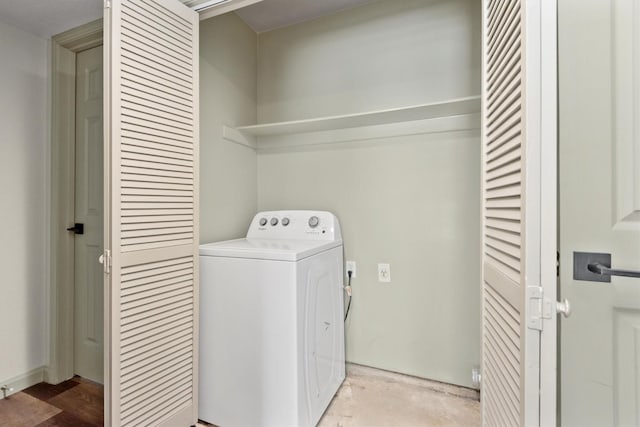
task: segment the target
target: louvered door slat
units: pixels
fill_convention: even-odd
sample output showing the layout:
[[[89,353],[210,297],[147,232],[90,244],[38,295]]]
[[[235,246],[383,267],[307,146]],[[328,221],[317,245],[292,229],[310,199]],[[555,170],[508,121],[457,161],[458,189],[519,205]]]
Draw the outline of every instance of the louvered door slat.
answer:
[[[160,191],[164,190],[171,191],[186,191],[192,194],[192,190],[189,188],[189,184],[161,182],[150,182],[136,177],[136,179],[130,179],[123,182],[123,194],[126,192],[132,193],[141,189],[144,190],[149,190],[150,192],[159,190]]]
[[[497,20],[497,24],[494,28],[490,30],[492,32],[492,36],[488,43],[487,53],[489,58],[493,57],[496,51],[505,45],[510,35],[517,31],[518,25],[520,21],[519,10],[519,5],[512,2],[507,2],[507,7],[500,11],[500,19]]]
[[[509,231],[503,228],[499,229],[493,228],[488,224],[486,227],[486,232],[487,236],[488,236],[514,244],[519,244],[521,239],[520,235],[516,232]]]
[[[126,328],[123,328],[123,331],[138,330],[143,332],[165,323],[169,323],[189,317],[190,315],[188,308],[184,304],[175,306],[171,309],[167,309],[161,312],[148,316],[137,321],[129,321]],[[125,374],[125,370],[123,369],[122,373]]]
[[[165,126],[169,126],[173,129],[177,129],[184,130],[188,132],[193,128],[193,124],[192,120],[186,119],[179,116],[174,116],[169,113],[166,113],[159,110],[154,110],[142,107],[139,104],[123,101],[122,107],[125,108],[130,116],[153,123],[157,123]]]
[[[189,90],[181,85],[174,83],[190,78],[192,75],[185,74],[183,69],[177,69],[169,64],[163,71],[163,61],[158,59],[151,55],[146,55],[134,52],[123,51],[126,53],[123,56],[128,62],[122,67],[127,69],[128,73],[123,80],[123,85],[126,91],[139,91],[145,93],[151,93],[160,98],[164,98],[176,103],[176,107],[188,108],[188,102],[190,94]],[[148,74],[143,74],[142,70],[149,70]],[[162,75],[164,70],[164,76],[160,77],[157,75]],[[166,87],[162,86],[166,83]]]
[[[517,149],[514,149],[509,151],[504,151],[502,155],[493,159],[487,159],[486,169],[489,173],[500,168],[513,162],[518,162],[522,159],[520,158],[521,154]]]
[[[498,18],[505,15],[505,7],[509,7],[513,5],[509,0],[497,0],[489,3],[487,7],[488,13],[487,11],[486,25],[489,31],[495,32],[495,26],[503,22]]]
[[[126,370],[122,369],[122,379],[133,384],[137,379],[141,379],[141,373],[161,371],[165,368],[167,363],[171,362],[171,360],[178,361],[182,359],[191,359],[188,345],[181,354],[177,358],[175,352],[171,352],[163,357],[157,357],[154,359],[145,359],[134,364],[129,365]]]
[[[491,355],[487,362],[489,363],[493,363],[493,359],[499,359],[499,366],[509,366],[516,371],[520,368],[514,364],[519,363],[512,356],[512,352],[504,348],[502,343],[496,344],[492,338],[491,333],[491,329],[490,327],[487,328],[488,338],[485,342],[485,346],[487,350]],[[514,402],[517,401],[517,397],[519,394],[519,387],[516,380],[512,377],[506,375],[505,379],[508,383],[511,389],[510,396],[512,396]]]
[[[133,145],[148,144],[149,147],[155,147],[159,149],[164,149],[168,151],[173,151],[186,153],[190,155],[193,149],[189,141],[184,141],[164,135],[155,135],[148,132],[142,132],[129,129],[123,129],[122,133],[123,141]]]
[[[164,32],[170,34],[184,43],[185,49],[189,49],[192,42],[192,36],[190,33],[188,26],[184,26],[180,23],[172,19],[165,14],[161,10],[155,9],[153,1],[149,2],[142,1],[138,3],[132,3],[127,10],[130,11],[137,11],[141,14],[149,17],[155,21],[157,27],[162,28]]]
[[[128,181],[138,179],[138,175],[163,176],[162,171],[166,170],[166,177],[170,179],[173,178],[180,178],[185,180],[184,183],[191,185],[193,178],[193,173],[185,169],[179,170],[167,170],[151,162],[139,162],[135,160],[123,159],[123,163],[122,165],[123,179]]]
[[[494,361],[499,361],[499,363],[503,360],[499,354],[494,354],[495,349],[494,345],[490,340],[486,340],[483,350],[487,352],[491,357],[487,363],[496,373],[496,378],[498,382],[507,386],[501,391],[497,391],[496,395],[500,395],[500,403],[508,407],[515,407],[519,405],[518,394],[519,396],[519,385],[512,379],[505,375],[504,371],[496,368]]]
[[[496,83],[500,81],[504,74],[510,71],[511,67],[519,65],[522,59],[521,52],[522,42],[519,33],[514,33],[504,46],[502,50],[495,52],[495,63],[493,63],[491,68],[487,70],[487,85],[490,85],[492,90],[495,90]],[[496,93],[491,93],[490,98],[492,100]]]
[[[497,52],[497,61],[492,69],[487,71],[487,84],[493,86],[500,78],[511,66],[518,65],[522,59],[521,54],[522,43],[518,34],[515,34],[512,41],[508,46],[506,52]],[[491,100],[496,95],[495,93],[491,95]]]
[[[189,150],[183,150],[172,147],[163,146],[153,143],[136,140],[126,139],[125,142],[126,144],[122,153],[134,153],[144,155],[154,156],[154,158],[167,158],[173,161],[179,161],[189,162],[188,165],[193,165],[192,154]]]
[[[154,111],[174,115],[179,118],[189,118],[189,111],[183,107],[181,108],[176,108],[175,105],[169,105],[165,102],[161,102],[160,98],[154,98],[141,93],[135,95],[131,95],[127,92],[123,92],[122,97],[123,102],[129,102],[148,109],[144,111],[150,112]],[[135,69],[132,67],[128,67],[132,70],[136,70],[144,73],[148,73],[147,67],[141,66],[142,69]]]
[[[488,85],[488,89],[495,92],[489,100],[488,104],[490,108],[496,101],[496,98],[510,93],[519,86],[517,86],[520,75],[520,64],[518,58],[513,58],[505,67],[496,73],[493,82]],[[506,86],[514,86],[508,88]]]
[[[502,84],[495,89],[501,93],[493,101],[489,100],[487,107],[488,114],[487,116],[490,122],[495,120],[500,116],[506,114],[506,110],[518,102],[521,95],[518,90],[521,84],[518,78],[514,78],[511,80],[507,80],[504,82],[505,88]]]
[[[171,67],[167,67],[162,62],[147,56],[139,56],[127,50],[123,50],[122,53],[123,53],[122,57],[126,58],[129,67],[141,70],[149,70],[149,74],[152,76],[156,76],[164,74],[171,81],[179,81],[190,76],[179,70],[175,70]],[[162,91],[153,94],[161,99],[163,95]],[[125,81],[124,88],[125,93],[128,87]],[[183,107],[188,108],[188,103],[184,103]]]
[[[192,141],[193,135],[184,135],[183,132],[173,132],[169,130],[160,130],[154,123],[128,118],[130,117],[122,116],[122,123],[127,125],[127,131],[136,132],[139,134],[143,134],[149,135],[151,140],[154,136],[159,139],[163,139],[169,143],[175,141],[177,146],[181,146],[181,144],[188,144]]]
[[[155,346],[150,349],[139,349],[136,351],[128,351],[126,363],[122,365],[124,374],[128,370],[132,373],[131,377],[135,377],[138,372],[133,368],[141,364],[154,362],[168,357],[168,362],[164,363],[165,366],[172,360],[174,355],[184,349],[189,353],[191,345],[191,337],[187,334],[182,337],[174,337],[161,341],[157,341]]]
[[[525,56],[522,24],[525,20],[525,0],[485,0],[485,18],[483,134],[483,240],[484,244],[483,315],[483,361],[482,418],[484,426],[521,426],[525,420],[524,409],[525,326],[524,314],[526,259],[525,236],[525,126],[526,108],[523,73]]]
[[[515,392],[516,396],[519,389],[518,382],[510,375],[502,376],[506,372],[518,372],[520,360],[515,357],[518,353],[518,344],[512,344],[511,340],[505,340],[504,335],[508,333],[508,328],[502,328],[496,327],[495,322],[499,319],[498,315],[490,315],[486,332],[488,337],[486,343],[494,352],[493,356],[499,360],[492,361],[492,357],[488,358],[488,362],[498,363],[498,366],[510,368],[501,370],[500,376],[509,381],[514,387],[509,393],[510,394]]]
[[[500,161],[502,157],[511,152],[519,152],[521,140],[522,129],[516,122],[513,127],[505,130],[505,132],[501,135],[496,137],[495,141],[491,147],[486,151],[486,161],[492,168],[495,161]]]
[[[133,20],[141,27],[147,31],[151,31],[159,25],[162,26],[162,22],[156,19],[153,15],[147,14],[138,10],[134,4],[129,9],[123,12],[123,19]],[[163,32],[160,34],[154,34],[168,44],[179,49],[189,49],[188,41],[184,38],[180,37],[175,37],[175,35],[170,32]]]
[[[143,32],[147,36],[140,39],[144,40],[142,44],[156,50],[158,50],[164,53],[166,51],[168,55],[187,64],[187,65],[191,62],[189,56],[184,53],[185,47],[174,44],[169,37],[165,37],[163,33],[154,33],[153,30],[155,28],[135,19],[128,19],[127,15],[123,13],[123,23],[127,25],[122,28],[122,34],[133,39],[140,36]]]
[[[182,169],[175,169],[187,172],[193,169],[193,158],[189,158],[189,156],[182,156],[165,152],[161,152],[158,150],[143,152],[135,146],[126,146],[126,151],[122,150],[122,156],[123,160],[127,160],[133,162],[139,162],[147,164],[157,164],[171,166],[175,166]]]
[[[110,281],[111,305],[111,359],[107,422],[115,426],[161,425],[166,426],[194,425],[197,419],[195,378],[197,374],[198,222],[197,210],[198,94],[198,15],[175,0],[113,0],[107,18],[108,59],[111,85],[109,101],[110,123],[107,133],[110,139],[109,157],[110,191],[109,240],[113,258]]]

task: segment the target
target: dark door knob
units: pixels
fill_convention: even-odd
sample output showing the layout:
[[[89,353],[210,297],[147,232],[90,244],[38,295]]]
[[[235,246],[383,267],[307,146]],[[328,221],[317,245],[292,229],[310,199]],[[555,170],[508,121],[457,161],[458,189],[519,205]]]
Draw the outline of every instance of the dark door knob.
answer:
[[[68,228],[65,230],[73,232],[75,234],[84,234],[84,224],[82,223],[75,223],[74,226]]]

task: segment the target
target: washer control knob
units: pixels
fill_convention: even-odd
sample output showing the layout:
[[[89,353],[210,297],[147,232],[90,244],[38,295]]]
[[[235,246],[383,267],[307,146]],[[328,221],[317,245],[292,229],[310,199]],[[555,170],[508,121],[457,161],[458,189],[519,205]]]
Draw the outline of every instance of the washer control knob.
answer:
[[[266,225],[268,221],[267,219],[263,217],[259,221],[260,226],[264,226]]]
[[[282,226],[286,226],[285,227],[289,225],[290,223],[290,221],[288,217],[284,217],[281,221]]]
[[[278,218],[274,217],[273,217],[270,222],[270,223],[272,226],[276,226],[278,223]]]
[[[312,216],[311,218],[310,216],[308,223],[311,228],[316,228],[319,224],[319,218],[316,216]]]

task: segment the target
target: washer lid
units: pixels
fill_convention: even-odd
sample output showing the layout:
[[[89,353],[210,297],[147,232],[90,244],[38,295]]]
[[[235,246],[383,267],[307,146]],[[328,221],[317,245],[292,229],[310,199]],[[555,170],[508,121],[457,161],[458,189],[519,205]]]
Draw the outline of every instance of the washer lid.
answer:
[[[298,261],[329,249],[343,245],[341,240],[326,241],[271,239],[252,239],[244,238],[239,239],[205,244],[201,245],[199,251],[201,256],[223,257],[253,259],[287,261]]]

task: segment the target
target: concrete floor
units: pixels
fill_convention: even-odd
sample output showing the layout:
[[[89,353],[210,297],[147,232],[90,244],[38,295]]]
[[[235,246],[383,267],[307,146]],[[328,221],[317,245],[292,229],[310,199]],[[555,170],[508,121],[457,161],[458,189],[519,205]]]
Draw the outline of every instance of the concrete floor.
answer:
[[[461,426],[468,427],[481,425],[479,395],[478,391],[357,365],[347,364],[347,377],[317,427],[402,427],[425,426]]]

